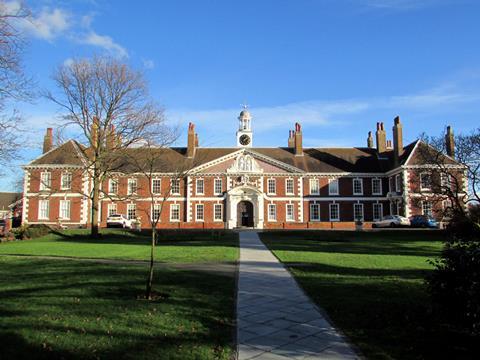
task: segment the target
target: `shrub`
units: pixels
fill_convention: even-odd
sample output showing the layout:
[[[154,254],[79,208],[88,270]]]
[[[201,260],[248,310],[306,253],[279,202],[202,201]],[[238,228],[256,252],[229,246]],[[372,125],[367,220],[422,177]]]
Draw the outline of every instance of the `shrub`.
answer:
[[[52,230],[49,226],[42,224],[35,224],[31,225],[23,225],[17,228],[12,230],[12,231],[17,239],[25,240],[28,239],[32,239],[44,236],[51,232]]]
[[[449,228],[449,236],[440,258],[433,262],[435,268],[433,272],[427,279],[427,284],[435,306],[441,315],[451,322],[466,328],[473,334],[480,334],[480,228],[477,219],[464,218],[455,220]]]

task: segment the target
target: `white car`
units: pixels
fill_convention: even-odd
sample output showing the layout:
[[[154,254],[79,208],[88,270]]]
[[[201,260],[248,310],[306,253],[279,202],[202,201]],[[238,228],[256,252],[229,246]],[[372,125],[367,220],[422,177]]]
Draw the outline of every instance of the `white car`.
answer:
[[[128,219],[123,215],[119,214],[113,214],[108,217],[107,218],[107,227],[118,227],[127,228],[131,229],[132,225],[132,221]]]
[[[384,217],[382,218],[384,219],[374,222],[371,226],[375,228],[384,227],[403,227],[410,226],[410,221],[408,218],[397,215],[389,215]]]

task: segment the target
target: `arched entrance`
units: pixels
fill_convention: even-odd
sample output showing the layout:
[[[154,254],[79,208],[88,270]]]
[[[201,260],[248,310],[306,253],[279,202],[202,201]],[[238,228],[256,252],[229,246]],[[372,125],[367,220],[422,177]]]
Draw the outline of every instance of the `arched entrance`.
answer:
[[[253,204],[249,201],[240,201],[237,206],[237,227],[253,227],[254,225],[254,221]]]

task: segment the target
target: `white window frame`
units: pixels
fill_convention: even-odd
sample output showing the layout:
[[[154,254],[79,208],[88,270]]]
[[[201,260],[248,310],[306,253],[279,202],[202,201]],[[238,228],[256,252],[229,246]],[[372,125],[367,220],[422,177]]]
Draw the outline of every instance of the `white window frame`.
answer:
[[[127,213],[126,215],[127,219],[131,220],[135,220],[137,216],[136,205],[135,203],[131,203],[127,204]],[[132,217],[131,218],[130,213],[133,208],[134,213],[134,217]]]
[[[59,219],[64,220],[70,220],[71,212],[71,202],[72,201],[63,199],[59,201]]]
[[[319,195],[320,193],[320,188],[319,179],[315,178],[313,178],[309,180],[310,195]]]
[[[170,185],[171,195],[180,195],[180,179],[171,179],[170,181]]]
[[[424,215],[432,217],[433,215],[433,206],[431,201],[425,200],[423,201],[421,201],[422,215]],[[426,205],[429,204],[429,209],[427,214],[425,211],[425,205]]]
[[[73,177],[71,172],[64,172],[66,173],[62,173],[61,180],[61,190],[70,190],[72,186],[72,183]],[[65,186],[65,179],[69,179],[68,182],[67,186]]]
[[[161,208],[162,208],[161,204],[156,203],[158,204],[153,204],[151,208],[151,221],[154,222],[160,222],[161,214]],[[158,217],[155,217],[155,214],[158,210]]]
[[[364,219],[364,204],[362,203],[354,203],[353,206],[353,213],[354,221],[359,221],[357,220],[363,221]],[[361,208],[361,216],[359,219],[356,215],[356,210],[357,208]]]
[[[267,179],[267,194],[271,195],[275,195],[276,193],[276,179],[272,178],[268,178],[270,179]],[[273,191],[271,191],[271,184],[273,184]]]
[[[287,202],[285,210],[286,212],[285,216],[286,220],[287,221],[295,221],[294,204],[288,203]]]
[[[107,207],[107,217],[110,217],[112,215],[117,214],[117,203],[109,203]]]
[[[170,221],[173,222],[179,222],[180,220],[180,204],[170,204]],[[176,210],[178,210],[178,218],[174,217],[173,216],[173,215]]]
[[[441,173],[440,176],[442,191],[445,187],[447,190],[451,190],[452,187],[451,174]]]
[[[361,178],[353,178],[352,184],[353,188],[353,195],[363,195],[363,179]],[[360,186],[360,191],[356,191],[355,186],[357,182],[357,185],[359,182]]]
[[[383,204],[381,203],[373,203],[372,210],[372,215],[373,221],[381,221],[383,218]],[[379,209],[379,215],[381,216],[377,217],[375,215],[375,208]]]
[[[424,172],[420,173],[420,190],[423,191],[427,191],[431,190],[431,174],[427,172]],[[429,185],[428,187],[424,187],[423,184],[423,177],[426,176],[430,179],[429,181]]]
[[[215,178],[214,181],[214,195],[221,195],[223,191],[222,186],[223,188],[223,182],[221,178]],[[217,191],[218,190],[220,191]]]
[[[395,175],[395,190],[397,193],[401,192],[401,179],[400,174],[396,174],[398,175]]]
[[[38,203],[38,219],[41,220],[49,220],[50,211],[49,200],[47,199],[40,199]],[[46,206],[41,206],[44,204]]]
[[[152,194],[161,194],[161,185],[162,183],[161,178],[152,178],[152,182],[151,187]],[[158,189],[155,188],[159,187],[158,188]],[[159,191],[156,191],[157,190]]]
[[[223,204],[214,204],[214,212],[213,217],[214,215],[214,221],[223,221]],[[221,209],[219,211],[220,216],[217,217],[218,213],[217,214],[217,209]]]
[[[195,217],[196,221],[198,221],[203,222],[205,217],[205,211],[204,213],[205,208],[204,204],[196,204],[195,209]],[[201,214],[201,217],[199,217],[199,214]],[[201,211],[198,210],[201,209]]]
[[[383,191],[382,186],[382,179],[380,178],[372,178],[372,195],[382,195]],[[375,182],[378,182],[379,186],[378,185],[379,191],[375,191]]]
[[[321,213],[320,204],[318,203],[311,202],[309,205],[309,218],[311,222],[317,222],[321,220]],[[314,212],[313,208],[318,208],[318,218],[314,218]]]
[[[137,186],[137,179],[135,178],[129,178],[127,182],[127,195],[134,195],[136,194],[138,189]]]
[[[196,188],[196,194],[199,195],[204,195],[205,189],[205,182],[203,178],[197,178],[196,181],[196,185],[195,190]]]
[[[51,189],[51,183],[52,177],[51,172],[47,171],[43,172],[41,172],[40,177],[40,181],[39,190],[42,191],[47,191]]]
[[[286,195],[294,195],[294,179],[290,178],[286,178],[285,181],[285,189]],[[289,187],[290,188],[289,184],[291,184],[291,191],[290,191]]]
[[[331,222],[336,221],[340,221],[340,207],[338,203],[330,203],[329,206],[329,217]],[[337,217],[332,217],[332,209],[334,206],[337,210],[336,209],[337,215]]]
[[[268,221],[273,222],[277,221],[277,209],[276,204],[268,204]]]
[[[109,194],[117,194],[118,192],[118,179],[109,179],[108,190]]]
[[[329,179],[328,182],[328,187],[329,195],[339,195],[339,179],[337,178],[335,179]],[[332,189],[332,184],[333,184],[336,183],[336,192],[333,192]]]

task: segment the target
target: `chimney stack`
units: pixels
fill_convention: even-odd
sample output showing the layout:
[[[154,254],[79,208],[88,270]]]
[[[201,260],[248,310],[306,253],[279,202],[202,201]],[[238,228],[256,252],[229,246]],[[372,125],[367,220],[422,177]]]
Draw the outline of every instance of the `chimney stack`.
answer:
[[[384,129],[384,125],[383,122],[377,122],[376,138],[377,148],[378,153],[382,153],[386,151],[386,133]]]
[[[116,141],[115,127],[112,123],[109,127],[109,129],[107,137],[107,148],[110,149],[110,150],[115,148],[117,144]]]
[[[294,154],[297,156],[302,156],[303,154],[302,135],[301,129],[301,125],[298,123],[295,124],[294,141]]]
[[[195,134],[195,147],[198,148],[199,144],[198,134],[196,132]]]
[[[192,159],[195,155],[196,149],[196,142],[197,138],[195,132],[195,126],[194,124],[190,122],[189,125],[188,129],[187,142],[187,157]]]
[[[53,128],[47,128],[46,133],[44,137],[43,148],[43,153],[45,153],[49,151],[53,148]]]
[[[395,166],[398,166],[400,162],[400,157],[403,153],[404,149],[403,148],[403,130],[399,115],[394,119],[393,134],[394,159]]]
[[[447,131],[445,137],[445,143],[447,155],[453,158],[455,157],[455,144],[453,131],[451,127],[452,126],[447,126]]]
[[[91,128],[91,141],[92,147],[96,148],[100,145],[98,144],[99,138],[99,134],[100,126],[98,117],[94,116],[93,115],[93,120]]]
[[[368,148],[374,148],[374,142],[372,134],[371,130],[370,132],[369,130],[367,140],[367,144]]]
[[[289,148],[293,149],[294,147],[294,132],[293,130],[289,130],[288,144],[288,148]]]

